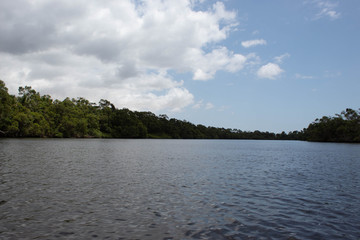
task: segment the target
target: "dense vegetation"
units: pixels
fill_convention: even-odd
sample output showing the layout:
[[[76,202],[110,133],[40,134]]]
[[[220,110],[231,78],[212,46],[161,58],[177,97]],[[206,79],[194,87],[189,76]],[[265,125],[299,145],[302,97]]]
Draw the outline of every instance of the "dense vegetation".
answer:
[[[19,93],[17,97],[9,94],[4,82],[0,80],[0,136],[5,137],[82,137],[125,138],[166,138],[199,139],[270,139],[283,140],[287,139],[294,140],[331,141],[360,142],[360,122],[359,113],[350,109],[335,118],[324,117],[311,124],[305,130],[279,134],[258,131],[250,132],[233,129],[228,129],[196,125],[184,120],[170,119],[165,115],[156,115],[150,112],[131,111],[127,109],[118,109],[108,100],[101,99],[98,104],[92,103],[83,98],[71,99],[67,98],[62,101],[54,100],[48,95],[41,95],[29,86],[19,88]]]
[[[306,140],[310,141],[333,142],[360,142],[360,108],[358,112],[349,108],[344,111],[334,117],[327,117],[325,116],[320,119],[316,119],[313,123],[311,123],[305,131],[306,135]]]

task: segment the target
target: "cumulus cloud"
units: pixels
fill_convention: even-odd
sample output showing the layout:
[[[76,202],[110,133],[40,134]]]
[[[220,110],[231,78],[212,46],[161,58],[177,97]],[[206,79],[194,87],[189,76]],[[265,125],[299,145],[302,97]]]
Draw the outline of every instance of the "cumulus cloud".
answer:
[[[281,74],[284,70],[280,68],[281,67],[277,64],[273,63],[269,63],[267,64],[262,66],[257,72],[258,77],[263,78],[274,79]]]
[[[103,98],[110,100],[116,105],[142,110],[160,110],[165,109],[177,111],[193,103],[194,96],[186,89],[183,81],[174,79],[169,73],[170,70],[193,73],[193,80],[207,80],[213,78],[217,71],[237,72],[246,65],[247,57],[233,52],[220,44],[237,24],[235,12],[227,10],[222,2],[217,2],[205,11],[195,10],[202,0],[180,0],[176,1],[164,0],[146,0],[140,1],[124,0],[120,1],[72,0],[55,1],[47,0],[13,0],[0,2],[0,76],[14,92],[18,86],[30,85],[42,93],[47,93],[57,98],[82,96],[94,101]]]
[[[254,40],[242,41],[241,44],[243,47],[247,48],[259,45],[265,45],[267,44],[266,40],[262,39],[256,39]]]
[[[241,70],[244,66],[247,59],[246,57],[240,54],[235,54],[224,47],[220,47],[222,48],[214,49],[212,52],[205,54],[201,51],[194,51],[189,54],[187,62],[191,64],[191,69],[194,73],[193,80],[207,80],[212,78],[217,71],[221,70],[225,70],[231,72],[235,72]]]

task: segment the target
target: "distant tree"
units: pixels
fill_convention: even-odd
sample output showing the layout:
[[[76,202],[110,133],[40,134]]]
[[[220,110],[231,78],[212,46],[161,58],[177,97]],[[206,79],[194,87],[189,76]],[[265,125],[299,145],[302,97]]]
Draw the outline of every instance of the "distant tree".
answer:
[[[287,133],[283,132],[277,134],[269,132],[262,132],[258,130],[253,132],[199,125],[195,125],[185,120],[170,118],[164,114],[157,116],[151,112],[140,112],[132,111],[126,108],[118,109],[108,100],[101,99],[97,105],[84,98],[66,98],[62,101],[53,99],[48,95],[41,95],[29,86],[19,87],[18,98],[9,94],[4,82],[0,80],[0,137],[104,137],[127,138],[174,138],[197,139],[238,139],[297,140],[343,142],[360,142],[360,112],[349,108],[334,117],[325,116],[310,123],[308,127],[300,131],[295,131]]]
[[[304,130],[304,138],[309,141],[337,142],[360,142],[360,116],[359,112],[349,108],[339,114],[336,114],[336,117],[329,117],[325,116],[320,119],[316,119],[313,123],[309,124],[308,128]]]

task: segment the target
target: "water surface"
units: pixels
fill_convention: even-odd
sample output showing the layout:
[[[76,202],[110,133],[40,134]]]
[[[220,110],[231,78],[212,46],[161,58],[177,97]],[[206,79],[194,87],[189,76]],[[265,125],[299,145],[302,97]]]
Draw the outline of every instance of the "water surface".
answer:
[[[182,140],[131,140],[101,139],[0,139],[0,239],[360,239],[360,145],[352,144],[314,143],[290,141]]]

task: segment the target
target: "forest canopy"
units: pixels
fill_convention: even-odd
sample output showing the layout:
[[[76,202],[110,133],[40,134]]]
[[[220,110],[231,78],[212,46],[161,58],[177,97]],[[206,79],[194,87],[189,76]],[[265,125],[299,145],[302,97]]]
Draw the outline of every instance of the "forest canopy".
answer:
[[[9,94],[4,82],[0,80],[0,137],[34,137],[83,138],[87,137],[104,138],[162,138],[185,139],[257,139],[280,140],[297,140],[343,142],[360,142],[360,112],[351,109],[347,109],[334,117],[324,117],[317,119],[306,128],[300,131],[276,133],[258,131],[250,132],[236,129],[209,127],[200,124],[196,125],[184,120],[178,120],[163,114],[157,116],[151,112],[144,112],[132,111],[126,108],[118,109],[108,100],[102,99],[97,104],[80,97],[76,99],[66,98],[62,101],[53,99],[48,95],[41,95],[29,86],[19,87],[18,97]]]

